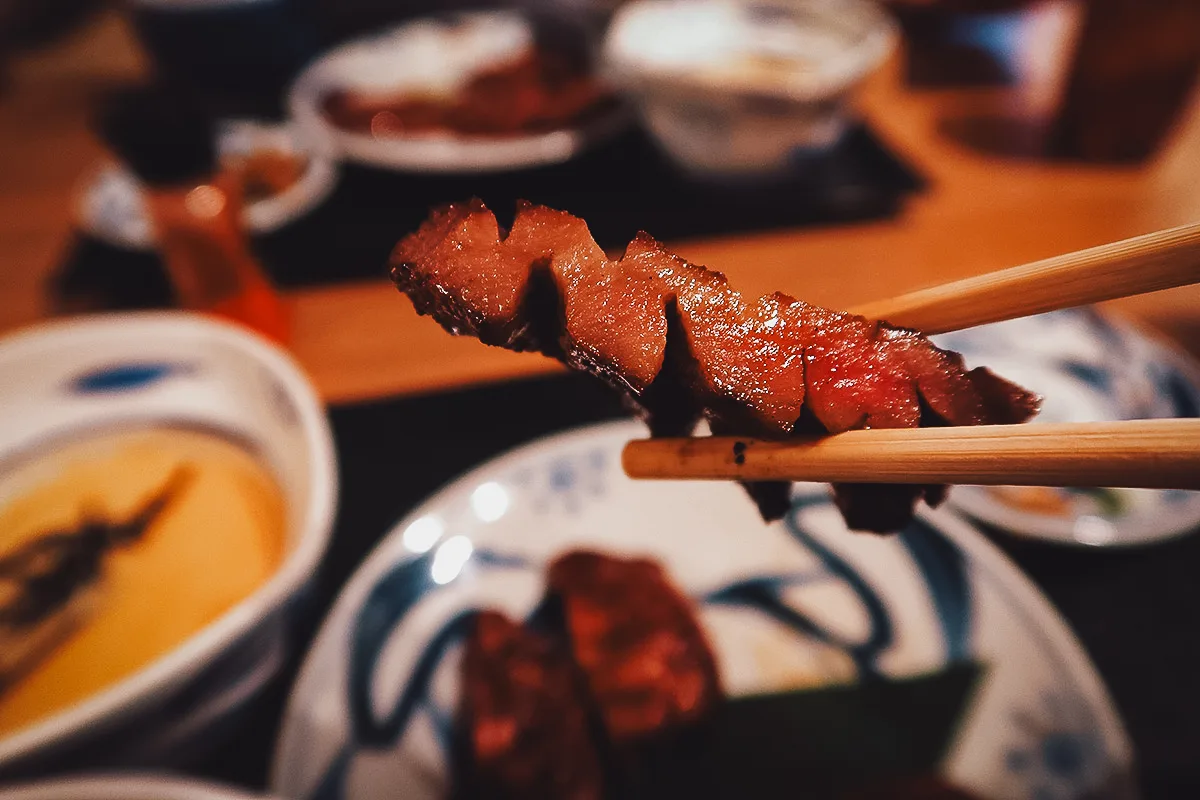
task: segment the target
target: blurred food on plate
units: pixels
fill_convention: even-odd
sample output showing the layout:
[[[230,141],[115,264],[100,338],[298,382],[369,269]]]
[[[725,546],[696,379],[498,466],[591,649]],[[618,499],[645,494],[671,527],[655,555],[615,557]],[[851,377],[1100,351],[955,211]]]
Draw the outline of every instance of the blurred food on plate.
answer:
[[[588,71],[585,65],[567,54],[544,47],[533,47],[502,63],[487,67],[471,75],[456,91],[446,96],[419,91],[371,92],[346,89],[330,92],[323,104],[326,115],[340,128],[381,137],[417,135],[446,132],[470,136],[500,136],[550,131],[584,122],[588,116],[601,113],[616,100]]]
[[[247,203],[252,203],[285,193],[301,180],[309,163],[308,155],[266,145],[253,147],[246,152],[236,153],[222,153],[219,157],[220,170],[232,172],[240,178],[243,198]]]
[[[563,162],[628,126],[624,106],[595,72],[586,26],[561,15],[507,9],[469,12],[418,18],[348,42],[329,51],[308,66],[291,87],[289,104],[298,127],[339,157],[377,167],[420,172],[502,171]]]
[[[247,203],[254,203],[283,193],[299,182],[307,165],[306,157],[298,154],[267,148],[261,148],[244,155],[233,155],[222,158],[222,163],[241,176],[243,196]]]
[[[1052,487],[1000,487],[987,487],[989,492],[995,496],[999,502],[1033,513],[1065,517],[1072,513],[1071,505],[1065,500],[1063,491]]]
[[[734,796],[739,772],[757,767],[772,778],[755,786],[755,798],[791,797],[790,786],[806,784],[806,797],[822,800],[851,800],[880,797],[890,800],[969,800],[973,795],[956,787],[931,766],[909,766],[916,774],[891,774],[887,769],[835,778],[788,761],[785,747],[749,760],[734,741],[750,727],[783,737],[795,748],[813,744],[785,715],[762,715],[764,700],[796,712],[795,725],[803,715],[802,693],[771,693],[745,698],[727,696],[698,609],[656,560],[578,549],[559,554],[547,568],[547,594],[530,620],[522,624],[493,609],[476,612],[468,626],[460,675],[462,690],[450,795],[457,800],[477,798],[520,798],[683,797],[712,800]],[[853,725],[853,703],[837,703],[845,725]]]

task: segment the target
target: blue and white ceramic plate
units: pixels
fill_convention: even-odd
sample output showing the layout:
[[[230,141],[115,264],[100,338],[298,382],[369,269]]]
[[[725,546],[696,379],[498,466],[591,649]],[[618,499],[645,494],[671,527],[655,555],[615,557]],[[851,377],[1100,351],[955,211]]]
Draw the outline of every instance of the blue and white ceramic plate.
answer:
[[[1131,744],[1095,670],[1064,622],[1027,579],[978,533],[947,512],[925,512],[903,533],[887,537],[847,532],[824,487],[798,484],[787,520],[765,526],[742,491],[733,484],[631,481],[620,468],[621,447],[645,431],[636,423],[619,421],[544,439],[482,466],[445,488],[397,525],[344,589],[311,650],[286,712],[272,777],[272,793],[298,800],[415,800],[445,797],[448,781],[447,743],[454,723],[462,614],[489,607],[519,619],[530,614],[543,590],[544,566],[556,555],[578,547],[656,558],[696,604],[728,692],[734,698],[767,694],[800,699],[880,684],[902,708],[913,684],[932,687],[933,697],[908,714],[837,717],[837,725],[811,725],[812,735],[828,738],[834,728],[901,738],[934,742],[904,766],[935,772],[987,799],[1133,798]],[[836,753],[846,778],[895,752],[860,749],[867,737],[854,735]]]
[[[1075,422],[1200,416],[1200,367],[1185,354],[1091,309],[1074,309],[1020,319],[935,337],[939,345],[962,353],[971,366],[982,364],[1044,396],[1044,407],[1035,422]],[[1200,492],[1107,488],[1065,489],[1029,487],[961,487],[951,491],[949,503],[981,521],[1018,534],[1068,544],[1092,546],[1130,546],[1151,543],[1200,529]]]

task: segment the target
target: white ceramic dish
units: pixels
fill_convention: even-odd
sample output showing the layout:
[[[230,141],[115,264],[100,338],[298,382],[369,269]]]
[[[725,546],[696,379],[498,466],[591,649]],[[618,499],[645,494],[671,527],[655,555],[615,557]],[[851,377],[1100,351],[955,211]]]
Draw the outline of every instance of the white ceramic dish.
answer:
[[[259,589],[176,648],[82,702],[0,739],[0,777],[99,764],[108,767],[158,767],[183,763],[202,754],[279,669],[294,644],[292,627],[331,533],[337,493],[336,466],[331,434],[321,403],[299,367],[285,352],[242,328],[190,314],[169,312],[108,315],[40,326],[0,341],[0,461],[34,452],[47,441],[128,426],[182,424],[222,432],[247,445],[263,459],[283,490],[287,511],[287,554],[275,575]]]
[[[934,337],[939,345],[962,353],[970,365],[982,364],[1044,396],[1044,408],[1034,422],[1072,422],[1200,416],[1200,365],[1180,351],[1089,309],[1056,312]],[[1139,546],[1164,540],[1200,529],[1200,492],[1117,489],[1014,489],[961,486],[950,492],[950,504],[982,521],[1013,533],[1063,544],[1089,546]]]
[[[987,798],[1081,798],[1094,789],[1107,798],[1131,798],[1132,756],[1128,739],[1096,672],[1064,622],[1027,579],[978,533],[947,512],[925,512],[904,534],[890,537],[848,533],[823,486],[797,486],[793,511],[783,523],[764,525],[742,490],[731,484],[631,481],[620,468],[620,447],[645,429],[624,421],[544,439],[477,468],[439,492],[397,525],[345,587],[312,647],[286,711],[271,784],[274,793],[299,800],[445,798],[448,741],[457,690],[458,639],[438,637],[463,610],[491,607],[522,619],[542,593],[542,567],[557,553],[580,547],[655,557],[694,599],[731,696],[854,685],[867,672],[890,680],[932,675],[936,681],[965,664],[983,664],[985,671],[945,733],[949,743],[936,767],[944,775]],[[731,602],[738,586],[764,589],[786,611],[772,618],[760,606]],[[796,613],[807,624],[785,625],[773,620]],[[850,764],[861,756],[850,737]]]
[[[602,61],[605,77],[637,99],[645,123],[671,157],[691,171],[716,176],[760,176],[786,172],[797,158],[828,148],[840,138],[848,119],[847,108],[854,88],[890,54],[897,39],[897,27],[879,7],[865,0],[752,0],[636,0],[619,9],[604,41]]]
[[[191,780],[146,774],[96,774],[15,785],[0,789],[0,800],[257,800],[260,796],[230,787]]]
[[[447,133],[378,137],[342,130],[328,121],[320,108],[324,98],[334,90],[394,91],[409,88],[418,93],[448,94],[482,68],[514,58],[532,43],[533,31],[525,17],[514,11],[464,12],[441,18],[422,19],[337,47],[313,63],[298,77],[288,96],[294,120],[333,156],[379,168],[414,172],[451,173],[492,172],[562,163],[629,126],[630,114],[620,107],[582,127],[514,137],[465,137]]]
[[[248,120],[231,120],[220,125],[217,137],[218,153],[223,156],[236,156],[264,148],[303,156],[307,162],[300,179],[285,191],[247,204],[243,211],[243,220],[250,233],[269,233],[303,216],[326,199],[337,183],[337,170],[332,160],[317,154],[293,126],[261,123]],[[145,250],[154,246],[154,236],[139,182],[133,174],[117,163],[108,162],[101,165],[84,183],[77,197],[77,223],[83,232],[112,244],[130,249]]]

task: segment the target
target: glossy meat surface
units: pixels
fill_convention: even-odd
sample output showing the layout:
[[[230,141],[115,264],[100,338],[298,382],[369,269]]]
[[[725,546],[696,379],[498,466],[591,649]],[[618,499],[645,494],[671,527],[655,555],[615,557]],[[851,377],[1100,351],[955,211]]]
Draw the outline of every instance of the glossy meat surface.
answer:
[[[460,800],[471,798],[521,798],[531,800],[599,800],[604,796],[601,764],[588,726],[587,703],[566,649],[552,638],[516,623],[493,611],[480,612],[464,648],[458,752],[456,760],[454,796]]]
[[[607,736],[617,746],[700,721],[716,707],[722,695],[715,661],[689,600],[674,587],[661,567],[648,559],[623,559],[586,551],[575,551],[559,558],[551,565],[548,576],[549,593],[559,601],[574,661],[580,669]]]
[[[1038,397],[982,368],[967,370],[958,354],[939,349],[921,334],[815,306],[778,293],[750,300],[729,286],[723,274],[686,262],[643,233],[631,242],[622,258],[609,261],[581,220],[561,211],[525,204],[518,209],[512,228],[505,236],[491,211],[477,200],[436,210],[423,226],[398,244],[391,259],[392,278],[420,313],[431,315],[448,330],[512,349],[538,351],[594,374],[625,392],[645,415],[654,435],[688,435],[703,416],[717,433],[777,438],[794,434],[835,433],[857,428],[1020,423],[1037,413]],[[852,527],[885,531],[904,526],[920,496],[935,504],[943,493],[940,487],[902,486],[874,492],[873,487],[838,488],[839,503]],[[778,516],[787,503],[787,486],[759,483],[752,492],[767,517]]]

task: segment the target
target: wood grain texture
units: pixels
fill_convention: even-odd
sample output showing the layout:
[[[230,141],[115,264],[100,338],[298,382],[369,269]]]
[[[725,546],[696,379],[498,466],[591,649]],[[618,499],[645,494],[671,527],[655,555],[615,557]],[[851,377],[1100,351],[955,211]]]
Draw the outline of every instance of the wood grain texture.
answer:
[[[931,335],[1062,309],[1200,283],[1200,222],[1187,225],[946,284],[851,308],[852,312]]]
[[[630,477],[646,479],[770,480],[917,484],[922,483],[1200,489],[1200,419],[937,428],[860,430],[824,437],[778,441],[767,441],[719,437],[631,441],[623,451],[623,466]]]
[[[871,125],[903,156],[930,177],[931,190],[912,200],[898,218],[858,225],[763,233],[670,243],[682,256],[725,272],[738,289],[752,296],[777,290],[833,308],[842,308],[1199,220],[1200,206],[1200,104],[1195,104],[1157,159],[1141,167],[1097,167],[988,155],[967,148],[941,132],[947,118],[1005,107],[1021,99],[1007,88],[913,92],[901,86],[899,57],[865,85],[860,104]],[[15,61],[0,112],[0,332],[29,324],[46,315],[44,283],[63,251],[71,225],[72,191],[80,174],[101,152],[86,128],[88,104],[101,86],[138,75],[142,68],[121,18],[109,15],[56,50]],[[520,355],[447,336],[383,281],[288,293],[295,323],[292,349],[328,402],[345,402],[561,370],[556,363],[531,355]],[[1163,330],[1200,353],[1200,286],[1117,300],[1108,306]]]

